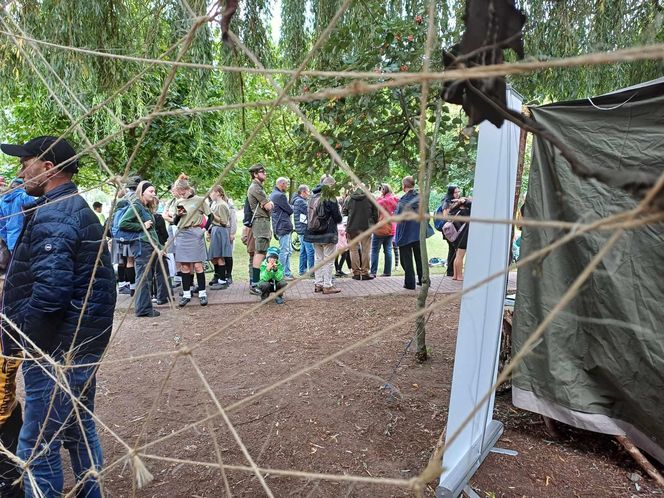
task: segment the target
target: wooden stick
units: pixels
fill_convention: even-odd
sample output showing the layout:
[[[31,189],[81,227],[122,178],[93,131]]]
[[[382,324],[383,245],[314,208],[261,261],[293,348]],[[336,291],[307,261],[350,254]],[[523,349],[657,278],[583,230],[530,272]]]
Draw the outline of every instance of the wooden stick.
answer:
[[[617,435],[615,438],[633,458],[639,465],[660,487],[664,488],[664,478],[656,468],[652,465],[635,445],[625,436]]]
[[[557,429],[554,420],[548,417],[541,415],[543,421],[546,428],[546,432],[554,439],[560,439],[560,434]]]

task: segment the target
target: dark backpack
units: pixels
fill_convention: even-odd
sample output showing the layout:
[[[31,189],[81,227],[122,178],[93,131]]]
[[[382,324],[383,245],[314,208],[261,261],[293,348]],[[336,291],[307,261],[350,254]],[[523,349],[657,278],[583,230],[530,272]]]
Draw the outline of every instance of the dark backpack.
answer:
[[[249,228],[251,228],[253,223],[253,216],[254,214],[251,209],[248,198],[245,198],[245,200],[243,210],[243,225]]]
[[[437,231],[443,232],[443,228],[445,224],[445,220],[440,218],[435,218],[434,221],[434,226]],[[441,215],[442,215],[443,212],[442,203],[438,208],[435,213],[436,216]]]
[[[114,211],[111,229],[111,235],[118,243],[130,243],[139,239],[143,232],[144,231],[135,232],[121,229],[119,225],[127,210],[131,209],[131,203],[127,203]]]
[[[326,232],[328,223],[325,211],[324,201],[322,199],[320,194],[314,194],[309,200],[307,208],[307,229],[309,233],[317,234]]]

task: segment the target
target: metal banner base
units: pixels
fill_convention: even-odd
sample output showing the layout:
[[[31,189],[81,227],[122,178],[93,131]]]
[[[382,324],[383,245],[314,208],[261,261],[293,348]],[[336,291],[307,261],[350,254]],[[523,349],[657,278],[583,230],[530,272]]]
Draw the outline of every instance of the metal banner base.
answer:
[[[445,471],[445,475],[436,489],[436,498],[457,498],[462,492],[467,485],[469,481],[503,433],[504,427],[502,423],[493,419],[488,425],[485,432],[484,437],[479,439],[476,444],[471,447],[456,467]]]

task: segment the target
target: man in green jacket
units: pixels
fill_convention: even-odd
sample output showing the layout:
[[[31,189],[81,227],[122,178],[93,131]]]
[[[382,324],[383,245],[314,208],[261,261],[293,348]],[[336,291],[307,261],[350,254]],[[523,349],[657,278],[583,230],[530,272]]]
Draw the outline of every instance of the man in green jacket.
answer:
[[[279,250],[275,247],[270,247],[267,251],[266,259],[261,263],[260,272],[260,280],[257,287],[261,292],[261,299],[266,300],[271,292],[276,292],[288,285],[284,281],[284,269],[282,265],[279,261]],[[275,303],[280,304],[284,303],[283,294],[275,298]]]

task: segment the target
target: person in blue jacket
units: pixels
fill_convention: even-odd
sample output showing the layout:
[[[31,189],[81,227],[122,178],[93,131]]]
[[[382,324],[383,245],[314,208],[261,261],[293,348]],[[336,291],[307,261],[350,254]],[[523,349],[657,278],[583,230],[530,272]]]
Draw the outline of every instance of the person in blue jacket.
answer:
[[[302,276],[308,270],[312,270],[314,266],[315,257],[313,244],[304,240],[304,236],[307,228],[308,200],[310,196],[310,191],[309,186],[304,184],[299,186],[298,191],[292,198],[293,211],[295,230],[299,237],[301,246],[300,250],[299,267],[299,275]]]
[[[292,252],[291,241],[291,235],[293,231],[293,225],[291,221],[291,216],[293,213],[293,208],[289,203],[285,192],[289,189],[289,181],[286,177],[281,177],[276,180],[274,189],[270,196],[270,200],[274,205],[271,214],[273,231],[276,237],[279,241],[279,261],[284,268],[284,280],[294,280],[290,266],[290,261]]]
[[[9,192],[0,197],[0,236],[5,242],[10,252],[13,252],[17,240],[23,226],[24,215],[22,213],[24,206],[35,199],[26,193],[23,187],[23,179],[17,178],[11,182]]]
[[[416,286],[415,273],[417,273],[417,285],[422,285],[423,271],[421,256],[420,241],[419,235],[420,229],[420,222],[416,220],[404,220],[397,224],[395,235],[395,242],[398,247],[401,259],[401,263],[405,273],[404,280],[404,288],[414,290]],[[415,182],[412,176],[403,177],[402,184],[402,188],[404,195],[400,199],[394,214],[397,215],[404,213],[418,213],[419,209],[419,195],[415,188]],[[427,224],[427,237],[430,237],[433,233],[431,226]]]
[[[21,166],[19,177],[24,180],[25,192],[39,199],[26,207],[24,227],[17,241],[7,273],[3,301],[4,312],[21,334],[9,322],[2,323],[3,354],[14,356],[22,351],[31,360],[22,364],[25,398],[23,426],[20,431],[17,455],[25,463],[32,478],[24,480],[26,496],[61,496],[64,484],[60,451],[63,444],[69,452],[80,496],[95,498],[101,496],[98,477],[102,467],[102,452],[93,417],[97,366],[110,340],[116,299],[115,278],[102,226],[87,202],[80,196],[72,178],[78,169],[75,151],[66,140],[42,135],[22,145],[0,144],[0,149],[6,154],[20,158]],[[65,369],[55,369],[53,362],[72,366]]]

